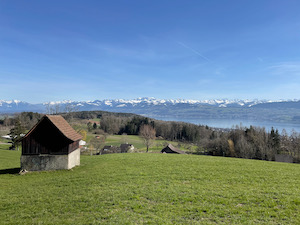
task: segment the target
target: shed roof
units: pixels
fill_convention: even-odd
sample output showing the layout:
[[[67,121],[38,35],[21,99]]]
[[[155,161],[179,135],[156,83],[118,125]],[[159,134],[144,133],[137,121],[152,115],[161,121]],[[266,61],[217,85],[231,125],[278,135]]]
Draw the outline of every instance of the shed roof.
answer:
[[[177,153],[182,154],[187,154],[185,152],[180,150],[176,148],[171,144],[167,144],[169,145],[165,148],[168,148]],[[164,150],[163,148],[162,152]]]
[[[82,136],[76,132],[62,116],[58,115],[45,115],[25,136],[26,138],[43,120],[47,119],[61,132],[64,136],[72,141],[77,141],[83,138],[82,137]]]

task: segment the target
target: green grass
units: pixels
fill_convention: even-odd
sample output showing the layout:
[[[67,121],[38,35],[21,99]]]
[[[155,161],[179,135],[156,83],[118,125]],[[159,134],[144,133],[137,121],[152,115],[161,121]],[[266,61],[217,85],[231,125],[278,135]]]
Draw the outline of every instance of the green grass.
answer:
[[[10,144],[11,145],[6,144],[0,144],[0,151],[3,150],[9,150],[9,147],[12,145]]]
[[[153,224],[300,224],[300,164],[291,164],[230,158],[188,155],[150,154],[135,153],[131,154],[113,154],[97,156],[81,156],[81,166],[68,170],[28,173],[24,176],[12,174],[19,165],[20,152],[1,150],[0,155],[0,224],[142,224],[146,223]]]

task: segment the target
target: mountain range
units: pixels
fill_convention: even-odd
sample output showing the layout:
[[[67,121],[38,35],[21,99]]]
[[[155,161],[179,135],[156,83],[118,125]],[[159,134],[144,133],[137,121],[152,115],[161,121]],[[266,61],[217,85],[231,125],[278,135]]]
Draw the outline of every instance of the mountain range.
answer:
[[[0,100],[0,114],[28,111],[43,113],[65,112],[76,111],[89,111],[98,110],[116,112],[133,113],[147,116],[155,118],[162,118],[166,117],[173,118],[187,118],[194,119],[198,118],[233,119],[262,120],[266,121],[287,122],[300,122],[300,100],[281,100],[277,101],[263,100],[228,100],[224,99],[218,100],[189,100],[179,99],[175,100],[171,99],[137,98],[138,99],[126,100],[122,99],[108,100],[80,101],[70,101],[50,102],[34,104],[17,100],[6,101],[4,100]]]

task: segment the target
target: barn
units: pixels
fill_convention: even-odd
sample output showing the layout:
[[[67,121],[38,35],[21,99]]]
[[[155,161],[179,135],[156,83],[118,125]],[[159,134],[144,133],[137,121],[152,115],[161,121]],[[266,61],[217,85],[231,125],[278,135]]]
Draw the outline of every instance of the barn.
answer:
[[[180,150],[176,148],[171,144],[167,144],[169,145],[167,146],[163,149],[162,148],[161,153],[166,153],[181,154],[186,154],[185,152]]]
[[[41,118],[41,120],[23,137],[22,142],[21,169],[29,171],[49,170],[70,169],[80,164],[80,154],[79,141],[81,140],[82,136],[75,131],[61,115],[46,115]]]

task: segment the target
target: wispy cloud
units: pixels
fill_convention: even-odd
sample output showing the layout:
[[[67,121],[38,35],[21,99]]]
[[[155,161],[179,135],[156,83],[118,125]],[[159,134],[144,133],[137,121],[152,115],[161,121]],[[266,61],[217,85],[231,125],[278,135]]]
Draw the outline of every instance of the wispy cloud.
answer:
[[[192,48],[185,44],[181,42],[177,41],[177,45],[178,44],[187,49],[193,52],[194,53],[207,61],[210,61],[210,59],[209,59],[193,48]]]
[[[299,77],[300,79],[300,62],[281,62],[283,63],[279,63],[276,65],[271,66],[266,69],[272,72],[270,73],[273,75],[282,76],[282,75],[286,77]]]

